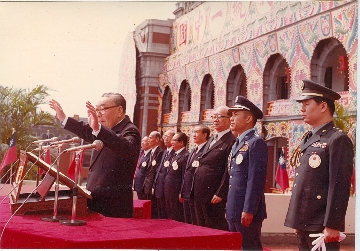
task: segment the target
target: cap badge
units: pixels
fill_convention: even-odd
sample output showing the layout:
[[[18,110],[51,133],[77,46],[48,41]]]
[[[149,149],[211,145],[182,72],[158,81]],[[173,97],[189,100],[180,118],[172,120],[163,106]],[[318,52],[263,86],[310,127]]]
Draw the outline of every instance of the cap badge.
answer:
[[[301,86],[300,87],[302,91],[304,88],[304,84],[305,83],[301,82]]]
[[[312,168],[316,168],[319,167],[320,163],[321,165],[321,160],[320,156],[315,153],[317,152],[313,152],[311,156],[309,158],[309,164]]]

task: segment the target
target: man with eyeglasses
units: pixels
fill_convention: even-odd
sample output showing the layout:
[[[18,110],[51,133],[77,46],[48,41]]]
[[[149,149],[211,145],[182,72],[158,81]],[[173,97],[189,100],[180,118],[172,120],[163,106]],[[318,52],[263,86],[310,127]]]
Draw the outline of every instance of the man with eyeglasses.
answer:
[[[91,143],[96,140],[101,140],[105,146],[99,151],[93,150],[90,165],[86,188],[91,192],[92,200],[88,199],[88,208],[105,216],[123,218],[133,218],[133,195],[132,186],[134,174],[140,150],[141,137],[137,128],[126,114],[126,101],[122,95],[118,93],[104,93],[95,107],[88,101],[86,105],[88,116],[88,124],[66,116],[60,104],[53,99],[49,102],[50,108],[56,111],[57,118],[61,121],[65,129],[70,131],[86,141]]]
[[[213,121],[213,127],[215,132],[204,147],[202,155],[198,157],[199,165],[195,170],[194,179],[194,201],[197,224],[198,225],[221,230],[228,230],[227,223],[225,219],[225,208],[228,189],[228,177],[222,182],[223,177],[225,172],[227,172],[227,162],[232,146],[236,139],[230,130],[230,117],[228,112],[229,108],[226,106],[219,106],[214,112],[212,117]]]

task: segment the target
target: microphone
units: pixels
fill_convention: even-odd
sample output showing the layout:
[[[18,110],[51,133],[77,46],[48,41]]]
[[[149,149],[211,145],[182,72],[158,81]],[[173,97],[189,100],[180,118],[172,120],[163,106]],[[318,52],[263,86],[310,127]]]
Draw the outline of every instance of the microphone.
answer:
[[[52,137],[54,138],[41,140],[33,141],[32,144],[40,144],[54,141],[58,141],[58,137]]]
[[[99,140],[95,140],[92,144],[84,145],[79,146],[66,149],[63,151],[66,152],[75,151],[89,149],[94,148],[94,149],[99,151],[100,150],[103,148],[103,142]]]
[[[50,143],[50,145],[56,145],[66,143],[78,143],[80,141],[79,137],[74,137],[72,138],[67,140],[63,140]]]

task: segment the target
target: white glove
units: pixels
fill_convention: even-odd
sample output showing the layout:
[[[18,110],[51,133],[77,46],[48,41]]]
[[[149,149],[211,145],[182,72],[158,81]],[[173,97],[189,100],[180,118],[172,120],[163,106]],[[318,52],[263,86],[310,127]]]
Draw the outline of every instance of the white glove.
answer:
[[[326,248],[324,240],[325,237],[323,233],[320,233],[316,234],[309,234],[309,237],[319,237],[313,241],[311,244],[315,246],[310,250],[313,251],[319,250],[326,251]],[[340,232],[339,240],[338,240],[339,242],[345,239],[346,235],[344,233]]]

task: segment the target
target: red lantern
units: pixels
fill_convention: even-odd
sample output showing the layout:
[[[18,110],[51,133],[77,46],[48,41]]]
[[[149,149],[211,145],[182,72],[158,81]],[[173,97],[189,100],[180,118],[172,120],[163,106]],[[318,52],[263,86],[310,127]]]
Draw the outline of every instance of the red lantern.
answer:
[[[348,69],[348,60],[347,56],[339,56],[339,70],[342,71],[347,71]]]

